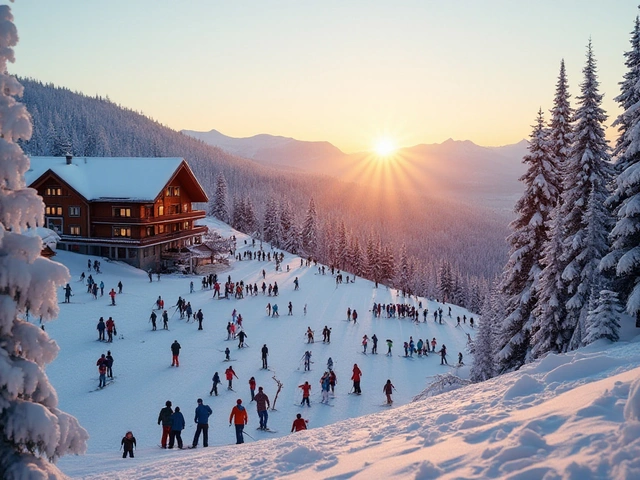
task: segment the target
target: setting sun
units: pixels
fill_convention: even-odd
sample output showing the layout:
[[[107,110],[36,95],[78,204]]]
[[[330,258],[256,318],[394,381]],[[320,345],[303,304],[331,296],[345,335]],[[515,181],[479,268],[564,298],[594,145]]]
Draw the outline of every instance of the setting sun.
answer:
[[[381,138],[377,140],[375,145],[374,150],[378,155],[383,157],[388,156],[394,153],[396,149],[396,147],[392,141],[388,138]]]

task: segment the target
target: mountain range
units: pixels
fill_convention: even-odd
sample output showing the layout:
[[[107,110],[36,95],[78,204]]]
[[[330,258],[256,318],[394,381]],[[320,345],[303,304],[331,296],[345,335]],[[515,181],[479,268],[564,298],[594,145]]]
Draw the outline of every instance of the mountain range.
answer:
[[[290,169],[333,176],[342,180],[393,189],[397,188],[417,194],[446,195],[462,201],[500,209],[511,209],[522,192],[522,186],[518,180],[525,170],[522,160],[527,151],[528,142],[523,140],[515,144],[497,147],[482,147],[468,140],[460,141],[449,139],[442,143],[424,144],[398,149],[394,155],[387,158],[381,158],[370,152],[345,153],[327,141],[303,141],[287,137],[262,134],[244,138],[236,138],[225,135],[216,130],[200,132],[183,129],[182,133],[238,156],[253,160],[261,164],[282,169]]]

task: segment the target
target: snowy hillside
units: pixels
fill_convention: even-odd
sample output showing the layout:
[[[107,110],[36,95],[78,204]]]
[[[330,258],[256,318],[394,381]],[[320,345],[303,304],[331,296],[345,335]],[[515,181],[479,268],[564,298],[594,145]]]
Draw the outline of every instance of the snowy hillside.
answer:
[[[91,435],[86,458],[64,459],[60,466],[82,465],[86,468],[95,463],[94,456],[117,454],[120,440],[127,430],[134,430],[140,450],[155,455],[161,437],[156,417],[167,399],[181,407],[188,422],[184,437],[188,445],[194,432],[192,414],[199,396],[212,407],[210,446],[226,445],[234,442],[234,434],[228,427],[228,414],[239,397],[249,406],[249,434],[257,439],[273,438],[274,434],[255,431],[258,424],[254,405],[249,405],[249,379],[252,375],[273,401],[276,389],[274,375],[284,384],[268,426],[278,432],[275,436],[287,436],[296,413],[300,412],[301,391],[297,387],[306,380],[312,385],[311,408],[303,411],[311,429],[331,424],[341,420],[379,412],[384,399],[381,386],[390,378],[397,389],[394,406],[405,404],[425,388],[433,374],[456,371],[463,376],[468,376],[468,367],[456,368],[441,366],[439,356],[403,358],[402,341],[437,338],[438,350],[443,342],[447,345],[450,363],[456,363],[458,351],[466,354],[467,333],[474,333],[467,325],[456,328],[456,316],[472,315],[467,311],[452,305],[452,318],[445,307],[442,324],[434,324],[432,313],[439,305],[433,301],[423,301],[429,312],[427,323],[415,324],[405,318],[372,318],[372,302],[403,303],[403,298],[394,291],[359,278],[353,283],[338,285],[328,270],[326,275],[319,274],[317,267],[301,267],[299,258],[286,254],[282,271],[276,272],[274,262],[234,261],[230,270],[219,273],[219,279],[261,283],[264,268],[267,284],[277,282],[280,290],[278,298],[263,295],[227,300],[212,299],[212,290],[202,290],[200,277],[169,275],[150,283],[146,273],[123,264],[102,261],[102,273],[93,276],[105,284],[105,295],[94,300],[78,280],[83,270],[87,276],[87,257],[60,251],[56,258],[71,270],[73,295],[71,304],[61,303],[60,318],[44,327],[62,348],[58,358],[48,368],[48,373],[58,392],[61,408],[76,416]],[[333,360],[338,382],[330,408],[320,404],[320,380],[330,356]],[[96,359],[109,349],[114,357],[115,382],[99,392]],[[248,348],[237,349],[237,341],[227,341],[226,327],[235,308],[243,316]],[[196,324],[180,320],[173,306],[179,295],[191,302],[194,312],[201,308],[204,315],[203,331],[199,331]],[[228,392],[224,382],[219,397],[210,397],[211,377],[217,370],[224,381],[224,371],[231,364],[240,379],[234,381],[234,392]],[[149,318],[155,299],[161,295],[171,316],[167,332],[159,319],[157,331],[151,331]],[[101,317],[115,319],[119,338],[109,345],[98,341],[97,320]],[[379,355],[363,355],[361,346],[362,336],[376,333],[379,340]],[[347,395],[353,385],[350,379],[355,362],[362,369],[362,396]],[[180,368],[171,367],[170,345],[176,339],[181,345]],[[111,306],[107,292],[119,282],[123,282],[123,294],[116,297],[116,307]],[[261,370],[260,349],[264,343],[269,347],[269,370]],[[237,233],[239,254],[253,249],[249,238]],[[266,317],[266,303],[279,304],[280,318]],[[302,358],[306,350],[312,351],[311,371],[304,373]],[[323,344],[321,332],[325,325],[332,328],[331,344]],[[359,311],[358,324],[347,322],[347,308]],[[308,327],[315,331],[315,344],[308,344],[305,333]],[[395,342],[392,356],[385,356],[387,337]],[[232,362],[224,362],[224,350],[230,346]],[[217,224],[225,236],[234,233],[225,225]],[[294,315],[287,316],[287,305],[291,300]],[[299,277],[300,291],[294,291],[294,278]],[[189,295],[189,282],[194,280],[195,292]],[[414,298],[406,302],[418,306]]]
[[[199,278],[171,275],[150,283],[146,274],[125,265],[103,261],[97,281],[105,281],[105,296],[94,300],[76,280],[71,304],[61,304],[61,317],[45,327],[61,347],[60,355],[47,371],[59,395],[61,408],[77,417],[90,434],[87,455],[60,459],[59,466],[65,473],[78,478],[279,478],[288,475],[309,478],[507,478],[596,478],[636,478],[640,472],[640,422],[640,338],[609,347],[602,342],[569,355],[551,356],[516,373],[418,402],[409,403],[437,373],[454,372],[466,377],[469,369],[441,366],[436,354],[425,358],[402,358],[402,340],[434,337],[448,346],[450,363],[464,349],[469,326],[455,327],[456,316],[470,313],[453,306],[451,319],[445,306],[442,326],[429,315],[427,323],[413,324],[407,319],[371,317],[372,302],[402,301],[391,291],[358,278],[355,283],[337,285],[332,275],[319,276],[316,268],[300,267],[299,258],[287,255],[283,272],[275,272],[273,262],[237,261],[219,277],[260,283],[264,267],[267,284],[277,281],[281,295],[224,300],[212,299],[212,290],[202,290]],[[182,437],[189,446],[194,432],[193,414],[198,396],[212,408],[209,448],[180,451],[159,449],[161,429],[157,424],[158,413],[167,399],[180,406],[188,423]],[[171,306],[180,294],[204,313],[203,331],[173,314],[167,331],[152,331],[148,318],[158,294]],[[273,402],[276,389],[274,374],[284,385],[274,411],[269,411],[269,427],[278,433],[259,432],[255,406],[249,402],[248,380],[253,375]],[[239,397],[250,413],[245,446],[237,446],[227,417]],[[319,404],[319,380],[331,355],[339,381],[330,407]],[[237,349],[237,342],[226,341],[226,326],[235,307],[243,317],[249,348]],[[114,383],[99,391],[96,359],[109,349],[115,358]],[[110,345],[97,341],[97,317],[114,317],[119,335]],[[56,259],[68,266],[75,281],[86,267],[87,257],[60,251]],[[139,444],[135,459],[123,460],[117,449],[126,430],[133,430]],[[357,363],[363,371],[361,396],[349,395],[352,364]],[[379,337],[379,356],[361,354],[363,334]],[[382,385],[390,378],[397,389],[393,408],[383,407]],[[307,380],[312,384],[311,407],[300,407],[300,384]],[[296,412],[308,419],[310,431],[289,434]],[[209,397],[210,379],[216,370],[223,378],[219,397]],[[227,392],[223,372],[231,364],[240,379],[234,381],[234,392]],[[170,367],[172,341],[181,342],[180,368]],[[106,292],[120,280],[125,287],[111,308]],[[260,370],[260,346],[268,344],[270,371]],[[308,348],[313,352],[311,372],[303,372],[301,357]],[[266,303],[279,303],[280,318],[266,317]],[[320,332],[325,324],[332,328],[331,344],[322,344]],[[345,322],[348,306],[359,311],[358,324]],[[251,241],[238,234],[238,251],[251,250]],[[307,345],[304,334],[308,326],[316,331],[316,343]],[[385,339],[394,339],[393,356],[385,356]],[[224,362],[224,348],[230,347],[232,362]],[[293,291],[293,278],[299,277],[300,291]],[[287,302],[293,303],[293,316],[287,316]],[[189,281],[195,282],[195,293],[189,294]],[[425,302],[432,313],[437,303]],[[229,235],[228,227],[215,224]]]

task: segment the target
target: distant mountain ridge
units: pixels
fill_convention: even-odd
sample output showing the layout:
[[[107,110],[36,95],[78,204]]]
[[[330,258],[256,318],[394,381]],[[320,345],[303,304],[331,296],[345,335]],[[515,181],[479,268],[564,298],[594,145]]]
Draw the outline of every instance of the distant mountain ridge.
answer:
[[[417,193],[428,191],[442,195],[452,195],[463,201],[476,202],[494,208],[511,209],[523,190],[518,178],[526,171],[522,159],[527,152],[528,141],[523,140],[515,144],[496,147],[482,147],[468,140],[460,141],[449,139],[441,143],[417,145],[399,149],[393,160],[406,175],[406,182],[399,182],[398,172],[387,171],[382,178],[375,172],[380,169],[375,167],[379,160],[370,151],[347,154],[326,141],[310,142],[286,137],[263,134],[245,138],[229,137],[216,130],[205,132],[183,130],[182,133],[236,155],[273,167],[291,169],[334,176],[342,180],[364,184],[385,183],[389,187],[413,185]]]

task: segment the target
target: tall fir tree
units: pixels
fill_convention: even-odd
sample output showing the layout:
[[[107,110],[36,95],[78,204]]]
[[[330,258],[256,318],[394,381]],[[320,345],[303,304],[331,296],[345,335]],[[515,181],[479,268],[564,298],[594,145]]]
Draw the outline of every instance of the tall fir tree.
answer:
[[[211,200],[210,205],[209,214],[214,217],[224,222],[229,222],[228,193],[227,183],[223,173],[219,172],[216,178],[216,188],[214,198]]]
[[[564,176],[564,169],[571,150],[574,136],[572,122],[574,113],[571,107],[564,61],[562,59],[551,115],[548,138],[548,151],[550,164],[549,175],[552,180],[554,175],[553,168],[555,168],[555,183],[558,193],[553,208],[546,222],[548,226],[548,238],[543,248],[541,262],[543,269],[540,275],[537,290],[537,303],[534,309],[532,356],[536,358],[550,351],[561,352],[563,343],[560,338],[561,322],[565,315],[565,294],[564,283],[561,277],[565,266],[560,260],[562,255],[563,221],[560,211],[562,207],[562,183]]]
[[[604,126],[607,116],[601,107],[602,97],[598,90],[597,70],[591,42],[589,41],[583,81],[576,111],[575,136],[571,154],[566,164],[563,187],[561,214],[563,221],[563,250],[561,261],[565,266],[562,275],[566,291],[566,314],[561,324],[561,337],[564,350],[577,348],[583,344],[590,294],[601,281],[598,267],[601,260],[607,253],[609,247],[607,238],[612,222],[610,214],[603,204],[609,195],[607,188],[612,176],[609,148],[605,136]]]
[[[620,135],[614,152],[616,156],[614,189],[606,204],[613,211],[616,222],[610,234],[611,250],[602,260],[600,267],[613,281],[614,288],[618,293],[627,313],[636,319],[636,327],[640,327],[640,209],[640,141],[640,19],[636,17],[631,39],[631,49],[625,53],[627,70],[621,83],[621,94],[615,99],[624,110],[613,124],[619,126]]]
[[[478,323],[478,332],[473,341],[473,356],[474,360],[470,372],[470,379],[474,382],[479,382],[487,380],[494,377],[498,372],[498,366],[495,361],[496,337],[496,328],[503,316],[503,312],[504,308],[503,299],[496,282],[487,297],[482,308],[481,314],[481,318]]]
[[[13,48],[17,43],[18,37],[11,10],[7,5],[0,5],[0,176],[2,183],[0,190],[0,269],[2,281],[0,292],[0,422],[0,478],[8,480],[65,478],[53,463],[61,455],[85,453],[88,435],[75,418],[59,410],[56,392],[47,377],[45,366],[54,360],[59,349],[55,342],[39,327],[24,320],[27,309],[32,316],[46,321],[56,317],[59,311],[56,290],[69,280],[69,272],[65,267],[40,256],[42,245],[41,239],[22,234],[27,228],[44,224],[44,204],[34,189],[26,188],[24,174],[29,168],[29,161],[17,143],[21,139],[29,139],[32,133],[30,116],[24,106],[12,97],[22,95],[23,88],[18,81],[7,73],[7,62],[14,62]]]
[[[515,206],[516,218],[510,225],[513,232],[507,239],[511,247],[508,261],[505,267],[500,287],[500,291],[504,298],[505,308],[501,335],[498,341],[498,359],[500,371],[508,371],[517,369],[530,359],[531,347],[531,334],[534,322],[533,312],[537,299],[538,280],[542,269],[541,260],[544,245],[548,237],[548,219],[558,195],[556,165],[549,159],[548,144],[548,133],[545,126],[542,110],[539,111],[530,139],[529,152],[522,161],[527,165],[527,172],[519,179],[524,183],[525,192]]]
[[[302,248],[307,256],[313,256],[317,255],[318,243],[318,222],[316,209],[314,199],[310,197],[309,204],[301,232]]]
[[[279,248],[281,241],[281,233],[279,217],[280,215],[277,201],[273,198],[270,198],[267,203],[264,216],[263,229],[263,239],[272,245]]]

